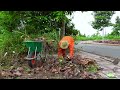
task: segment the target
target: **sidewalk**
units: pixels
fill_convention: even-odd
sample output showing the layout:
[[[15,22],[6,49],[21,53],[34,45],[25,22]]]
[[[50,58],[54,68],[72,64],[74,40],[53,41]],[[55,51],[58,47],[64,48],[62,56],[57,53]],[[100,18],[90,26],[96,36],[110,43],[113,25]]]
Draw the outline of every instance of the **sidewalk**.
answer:
[[[89,53],[81,51],[80,54],[81,56],[87,58],[85,57],[92,59],[94,59],[97,63],[99,67],[100,65],[101,70],[102,69],[99,73],[103,78],[107,79],[111,79],[112,78],[108,77],[108,74],[111,73],[114,75],[114,79],[120,79],[120,62],[118,65],[114,65],[112,62],[114,61],[114,59],[105,57],[103,57]]]

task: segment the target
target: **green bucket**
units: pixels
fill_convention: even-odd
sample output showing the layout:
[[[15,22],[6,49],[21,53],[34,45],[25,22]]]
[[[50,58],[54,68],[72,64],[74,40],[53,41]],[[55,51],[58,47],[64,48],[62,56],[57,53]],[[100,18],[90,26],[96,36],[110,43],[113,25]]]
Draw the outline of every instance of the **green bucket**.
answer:
[[[37,52],[41,52],[42,50],[42,45],[43,47],[42,41],[24,41],[25,44],[27,48],[30,48],[30,52],[35,52],[36,49],[36,53]],[[36,48],[36,46],[37,47],[37,51]]]

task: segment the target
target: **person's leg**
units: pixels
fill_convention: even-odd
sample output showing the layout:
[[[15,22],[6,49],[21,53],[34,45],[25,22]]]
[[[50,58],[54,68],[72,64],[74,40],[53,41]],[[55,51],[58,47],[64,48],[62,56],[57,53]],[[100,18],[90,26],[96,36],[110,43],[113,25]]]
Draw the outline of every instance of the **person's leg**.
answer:
[[[64,59],[66,55],[65,50],[64,48],[62,51],[63,58],[64,56]]]
[[[74,42],[72,42],[69,47],[70,58],[72,59],[74,54]]]

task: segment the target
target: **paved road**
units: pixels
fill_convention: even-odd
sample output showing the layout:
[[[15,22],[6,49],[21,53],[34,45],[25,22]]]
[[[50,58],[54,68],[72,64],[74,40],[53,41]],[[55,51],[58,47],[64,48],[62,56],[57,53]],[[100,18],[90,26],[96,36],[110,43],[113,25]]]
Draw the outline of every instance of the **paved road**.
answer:
[[[120,46],[112,46],[104,45],[90,44],[86,44],[80,43],[76,45],[75,44],[75,48],[76,48],[80,49],[78,48],[82,47],[82,50],[88,52],[95,54],[101,55],[102,56],[106,56],[114,58],[116,58],[120,59]]]

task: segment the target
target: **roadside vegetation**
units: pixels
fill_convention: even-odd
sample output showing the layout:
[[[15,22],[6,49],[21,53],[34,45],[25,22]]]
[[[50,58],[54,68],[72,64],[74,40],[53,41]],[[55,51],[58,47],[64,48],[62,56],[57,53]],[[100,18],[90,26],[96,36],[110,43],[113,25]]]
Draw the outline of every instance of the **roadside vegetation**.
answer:
[[[99,35],[100,36],[94,35],[90,36],[76,36],[76,40],[84,41],[91,40],[103,40],[103,37]],[[120,40],[120,36],[110,35],[111,34],[104,36],[104,40]]]
[[[27,54],[28,50],[29,49],[25,46],[24,41],[29,40],[35,40],[39,38],[43,38],[47,41],[48,45],[48,47],[46,47],[49,51],[49,52],[53,51],[51,52],[57,53],[57,49],[59,40],[65,35],[72,35],[72,36],[76,35],[79,31],[75,29],[74,24],[70,22],[72,21],[66,16],[69,15],[69,16],[75,11],[0,11],[0,61],[2,68],[9,68],[13,63],[11,62],[14,62],[24,58]]]

